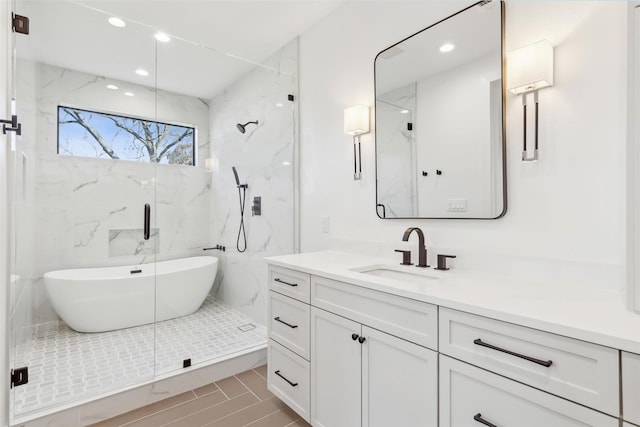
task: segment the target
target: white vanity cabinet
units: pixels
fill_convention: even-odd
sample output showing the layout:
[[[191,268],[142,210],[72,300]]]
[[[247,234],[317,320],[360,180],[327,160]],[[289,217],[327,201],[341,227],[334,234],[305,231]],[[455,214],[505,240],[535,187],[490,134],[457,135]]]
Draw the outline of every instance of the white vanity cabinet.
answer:
[[[268,324],[269,346],[268,344],[267,383],[268,389],[306,420],[310,421],[310,365],[309,358],[310,336],[309,332],[310,316],[310,275],[289,269],[269,266]]]
[[[312,308],[311,321],[312,338],[311,345],[311,352],[313,363],[311,370],[311,425],[316,426],[361,426],[361,345],[357,339],[362,331],[359,323],[324,311],[316,308]],[[355,341],[352,336],[356,337]]]
[[[539,427],[543,426],[564,427],[615,427],[619,425],[619,420],[536,389],[511,380],[441,354],[440,359],[440,427],[475,427],[480,425],[497,426]]]
[[[311,347],[311,403],[312,425],[328,427],[336,426],[407,427],[437,425],[437,353],[431,350],[312,306],[311,319],[312,342]]]
[[[619,354],[618,350],[485,317],[441,307],[439,315],[439,351],[450,356],[531,386],[565,398],[614,416],[618,416],[620,407]]]
[[[437,426],[437,352],[437,306],[317,276],[311,276],[311,405],[312,425],[328,427],[339,426],[400,427]]]
[[[432,427],[438,424],[437,390],[437,306],[275,266],[269,266],[269,315],[268,387],[272,392],[314,426],[335,427],[369,426],[374,427]]]
[[[405,289],[385,288],[378,283],[368,287],[349,283],[349,274],[341,281],[322,276],[318,263],[313,262],[312,274],[274,266],[270,266],[269,333],[269,388],[315,427],[475,427],[479,426],[640,427],[640,355],[593,343],[476,314],[473,307],[463,304],[465,311],[421,301],[421,294],[412,299]],[[453,292],[452,306],[457,308]]]

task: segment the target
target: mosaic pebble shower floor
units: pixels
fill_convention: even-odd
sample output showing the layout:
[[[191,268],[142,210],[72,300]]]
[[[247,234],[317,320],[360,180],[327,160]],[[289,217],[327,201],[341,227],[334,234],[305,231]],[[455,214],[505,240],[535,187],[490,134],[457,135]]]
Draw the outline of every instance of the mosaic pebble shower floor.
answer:
[[[79,333],[72,330],[63,321],[34,325],[31,340],[16,348],[14,367],[29,366],[29,383],[14,389],[12,399],[14,417],[44,410],[59,405],[82,400],[133,385],[183,368],[183,361],[190,358],[193,365],[256,347],[264,347],[267,342],[267,329],[238,311],[208,297],[198,311],[194,314],[153,324],[103,333]]]

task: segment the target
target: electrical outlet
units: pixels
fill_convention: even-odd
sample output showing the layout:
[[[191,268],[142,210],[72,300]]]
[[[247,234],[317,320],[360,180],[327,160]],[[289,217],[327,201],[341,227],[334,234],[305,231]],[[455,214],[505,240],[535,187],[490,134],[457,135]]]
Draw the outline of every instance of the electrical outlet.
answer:
[[[320,224],[321,232],[324,233],[329,233],[330,231],[330,221],[329,217],[321,217],[320,220]]]
[[[465,199],[449,199],[448,202],[448,211],[451,212],[466,212],[467,210],[467,200]]]

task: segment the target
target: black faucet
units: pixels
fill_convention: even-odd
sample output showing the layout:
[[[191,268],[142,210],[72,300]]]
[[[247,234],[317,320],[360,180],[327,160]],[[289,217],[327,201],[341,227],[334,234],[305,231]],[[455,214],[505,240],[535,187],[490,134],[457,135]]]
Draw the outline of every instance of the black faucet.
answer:
[[[404,241],[408,241],[409,237],[413,231],[417,232],[419,240],[418,247],[419,260],[417,266],[417,267],[421,267],[425,268],[430,266],[427,263],[427,253],[425,245],[425,240],[424,235],[421,229],[417,227],[411,227],[406,229],[403,235],[402,240]]]

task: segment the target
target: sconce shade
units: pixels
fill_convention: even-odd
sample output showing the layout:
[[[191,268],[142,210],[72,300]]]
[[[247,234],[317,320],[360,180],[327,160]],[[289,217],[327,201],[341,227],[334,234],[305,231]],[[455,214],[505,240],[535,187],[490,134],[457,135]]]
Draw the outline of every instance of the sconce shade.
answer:
[[[512,93],[517,95],[547,87],[553,86],[553,47],[547,40],[543,40],[512,51],[507,54],[508,73],[507,74],[508,82],[507,86]]]
[[[358,135],[370,132],[369,111],[369,107],[364,105],[354,105],[356,106],[349,107],[344,110],[344,133],[351,135]]]

